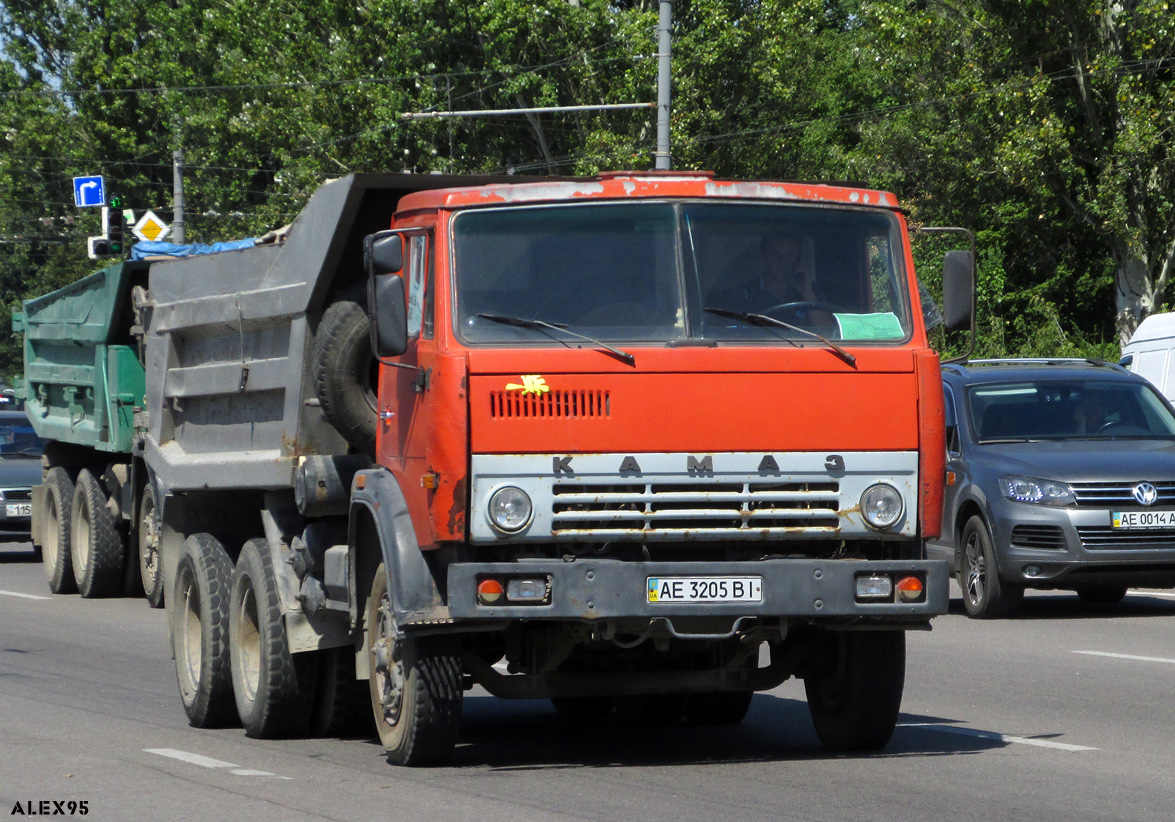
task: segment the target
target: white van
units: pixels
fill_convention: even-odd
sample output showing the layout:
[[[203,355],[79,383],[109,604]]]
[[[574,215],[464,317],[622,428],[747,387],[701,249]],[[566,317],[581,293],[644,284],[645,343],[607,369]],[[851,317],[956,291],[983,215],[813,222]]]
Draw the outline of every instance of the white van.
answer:
[[[1140,374],[1152,382],[1164,396],[1175,403],[1175,334],[1175,312],[1152,314],[1144,319],[1122,350],[1121,364],[1134,373]]]

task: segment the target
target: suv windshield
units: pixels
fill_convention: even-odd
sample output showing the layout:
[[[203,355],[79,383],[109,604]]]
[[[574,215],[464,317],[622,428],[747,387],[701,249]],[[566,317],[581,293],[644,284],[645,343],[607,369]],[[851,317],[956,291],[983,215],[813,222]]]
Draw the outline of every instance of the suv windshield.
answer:
[[[975,385],[968,389],[968,405],[973,430],[980,441],[1092,438],[1147,438],[1175,436],[1175,418],[1161,398],[1148,386],[1130,381],[1079,380],[1059,382],[1015,382]]]
[[[569,337],[534,325],[503,323],[501,317],[555,324],[599,341],[647,342],[701,339],[714,341],[813,344],[812,331],[830,340],[902,341],[910,335],[908,299],[899,226],[894,214],[870,209],[688,201],[560,205],[477,210],[458,215],[453,223],[457,324],[465,342],[571,344]],[[781,323],[760,322],[744,315],[763,315]]]

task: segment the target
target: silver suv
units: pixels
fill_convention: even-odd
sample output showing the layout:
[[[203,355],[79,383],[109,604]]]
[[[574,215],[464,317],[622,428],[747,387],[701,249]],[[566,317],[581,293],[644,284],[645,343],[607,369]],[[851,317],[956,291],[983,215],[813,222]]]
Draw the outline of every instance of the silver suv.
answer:
[[[942,537],[927,544],[929,555],[952,561],[968,614],[979,619],[1009,615],[1021,601],[1026,588],[1075,590],[1086,602],[1105,604],[1120,601],[1130,587],[1175,587],[1175,410],[1146,380],[1112,364],[1086,360],[983,360],[943,366],[948,448]]]

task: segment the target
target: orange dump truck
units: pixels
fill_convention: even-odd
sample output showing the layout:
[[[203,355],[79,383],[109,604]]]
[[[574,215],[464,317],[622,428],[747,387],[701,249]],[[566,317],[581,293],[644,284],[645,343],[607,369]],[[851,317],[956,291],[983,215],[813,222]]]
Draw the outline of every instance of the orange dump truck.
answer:
[[[391,229],[366,238],[373,347],[380,363],[375,467],[356,473],[350,495],[351,533],[367,615],[362,651],[379,732],[394,762],[443,758],[455,738],[462,688],[471,681],[502,697],[551,698],[558,713],[591,716],[617,710],[648,721],[739,722],[755,692],[801,676],[819,738],[834,749],[874,749],[889,741],[898,715],[904,682],[904,630],[924,628],[948,607],[947,567],[925,559],[922,540],[938,530],[945,453],[939,359],[929,347],[903,214],[889,193],[820,185],[726,181],[689,173],[613,174],[586,180],[422,191],[402,198]],[[971,255],[951,252],[944,273],[950,326],[969,322],[972,286]]]
[[[550,699],[559,714],[588,717],[618,714],[643,722],[738,723],[756,692],[802,677],[816,731],[833,750],[884,747],[896,724],[904,686],[905,631],[923,629],[948,606],[948,565],[925,559],[923,541],[939,528],[945,449],[940,361],[930,346],[904,215],[891,193],[826,185],[719,180],[706,173],[660,172],[559,180],[359,175],[325,184],[277,242],[200,258],[135,263],[127,286],[146,384],[131,446],[113,467],[91,458],[87,475],[127,477],[104,503],[99,482],[88,519],[63,520],[67,494],[45,512],[45,534],[75,534],[74,552],[102,553],[89,531],[138,534],[159,567],[182,701],[193,726],[240,721],[251,736],[338,731],[372,715],[393,764],[443,762],[458,740],[463,692],[478,685],[497,697]],[[951,251],[943,264],[947,327],[966,327],[972,314],[973,253]],[[56,382],[31,375],[30,396],[55,396]],[[109,539],[114,560],[127,554]]]

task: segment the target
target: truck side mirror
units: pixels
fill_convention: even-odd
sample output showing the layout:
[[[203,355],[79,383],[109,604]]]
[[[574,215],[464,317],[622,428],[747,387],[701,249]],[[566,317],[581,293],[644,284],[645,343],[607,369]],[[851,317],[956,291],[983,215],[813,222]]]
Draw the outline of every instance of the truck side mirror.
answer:
[[[970,251],[954,250],[945,253],[943,267],[943,304],[944,326],[948,331],[969,330],[973,320],[975,292],[974,257]]]
[[[394,357],[403,354],[407,347],[407,318],[405,294],[403,280],[399,274],[379,274],[370,277],[368,283],[368,299],[371,315],[370,329],[372,349],[377,358]]]
[[[369,277],[398,273],[403,269],[403,244],[402,235],[396,232],[386,231],[368,235],[364,240],[364,267]]]

